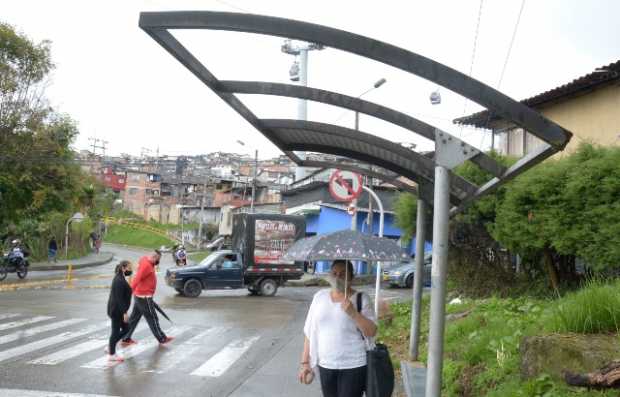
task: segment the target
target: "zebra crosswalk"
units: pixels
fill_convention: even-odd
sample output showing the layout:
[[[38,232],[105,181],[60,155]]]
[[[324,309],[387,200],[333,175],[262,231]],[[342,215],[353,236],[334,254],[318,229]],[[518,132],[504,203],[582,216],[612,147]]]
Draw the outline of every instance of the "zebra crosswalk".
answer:
[[[79,371],[107,371],[117,366],[129,365],[133,369],[145,374],[162,374],[181,368],[193,377],[200,378],[216,378],[222,376],[252,350],[257,344],[261,337],[248,330],[233,329],[229,327],[201,327],[185,325],[174,325],[164,330],[167,335],[175,337],[173,342],[162,347],[152,336],[144,321],[140,323],[134,334],[140,343],[123,348],[119,345],[117,352],[125,358],[125,362],[109,361],[104,351],[108,344],[109,332],[109,321],[98,322],[82,318],[59,318],[51,316],[29,316],[16,313],[0,314],[0,364],[25,365],[34,368],[41,368],[60,365],[73,367]],[[150,360],[149,354],[157,359]]]

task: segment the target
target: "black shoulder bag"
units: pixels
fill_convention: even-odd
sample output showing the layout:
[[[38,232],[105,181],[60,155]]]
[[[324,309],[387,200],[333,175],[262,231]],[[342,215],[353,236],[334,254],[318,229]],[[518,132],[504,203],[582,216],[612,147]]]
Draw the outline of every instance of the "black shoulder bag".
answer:
[[[389,397],[393,394],[395,380],[393,367],[387,346],[383,344],[373,344],[373,347],[367,351],[367,368],[366,391],[366,397]],[[357,311],[361,313],[362,307],[362,293],[360,292],[356,296],[357,306]]]

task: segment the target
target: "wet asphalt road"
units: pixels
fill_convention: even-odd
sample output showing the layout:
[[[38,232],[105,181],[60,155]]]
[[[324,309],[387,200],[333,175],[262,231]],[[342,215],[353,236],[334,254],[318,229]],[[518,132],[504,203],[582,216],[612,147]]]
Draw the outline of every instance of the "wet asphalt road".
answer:
[[[72,283],[63,282],[66,272],[33,272],[17,290],[2,289],[6,284],[17,283],[11,278],[0,284],[0,395],[20,394],[19,389],[118,396],[165,396],[277,396],[318,395],[318,381],[309,387],[298,385],[295,380],[301,346],[301,333],[306,312],[316,288],[281,288],[276,296],[269,298],[249,296],[246,290],[204,291],[200,297],[193,299],[180,296],[162,282],[165,269],[173,265],[169,255],[164,255],[160,268],[158,287],[155,299],[168,313],[174,324],[160,317],[163,328],[178,338],[168,346],[159,348],[144,321],[135,336],[139,343],[136,347],[119,352],[127,357],[125,363],[111,367],[103,360],[109,324],[105,311],[113,269],[120,259],[137,260],[145,251],[108,246],[103,250],[115,253],[115,261],[99,267],[74,271]],[[410,296],[411,290],[389,290],[385,294],[390,300]],[[363,287],[370,292],[372,287]]]

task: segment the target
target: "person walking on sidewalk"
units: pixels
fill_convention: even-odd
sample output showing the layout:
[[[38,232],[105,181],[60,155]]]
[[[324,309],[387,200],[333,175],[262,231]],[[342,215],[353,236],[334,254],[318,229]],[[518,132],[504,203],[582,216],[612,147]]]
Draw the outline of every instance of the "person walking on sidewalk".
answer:
[[[160,326],[158,316],[156,312],[156,305],[153,300],[153,296],[155,292],[157,280],[155,269],[161,258],[161,252],[156,249],[154,254],[140,258],[138,265],[138,269],[131,283],[134,297],[134,306],[129,321],[129,330],[122,340],[121,345],[126,346],[137,343],[131,338],[136,327],[142,316],[144,316],[154,337],[163,345],[168,343],[175,338],[166,336]]]
[[[131,302],[132,289],[126,279],[132,274],[131,263],[123,259],[115,269],[115,276],[112,283],[108,302],[107,313],[111,320],[111,333],[107,350],[109,361],[124,361],[123,357],[116,355],[116,344],[129,332],[128,321],[128,312]]]
[[[365,390],[367,365],[365,337],[374,337],[377,329],[370,297],[366,294],[354,291],[350,286],[353,276],[353,267],[350,261],[338,260],[333,263],[328,280],[332,288],[318,291],[314,296],[305,322],[304,331],[305,336],[299,378],[302,383],[309,383],[313,380],[314,368],[318,367],[322,392],[324,397],[361,397]],[[357,304],[362,308],[358,312]]]
[[[49,242],[48,247],[48,262],[52,262],[52,261],[56,262],[57,260],[56,258],[58,249],[57,240],[56,242],[55,236],[52,236]]]

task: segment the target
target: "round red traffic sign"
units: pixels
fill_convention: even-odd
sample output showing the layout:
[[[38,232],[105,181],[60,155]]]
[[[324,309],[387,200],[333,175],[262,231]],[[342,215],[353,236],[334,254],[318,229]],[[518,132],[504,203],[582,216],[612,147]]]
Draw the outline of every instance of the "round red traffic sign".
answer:
[[[350,201],[358,197],[361,193],[363,188],[361,175],[350,171],[336,170],[331,176],[329,182],[329,191],[333,198],[339,201]]]

